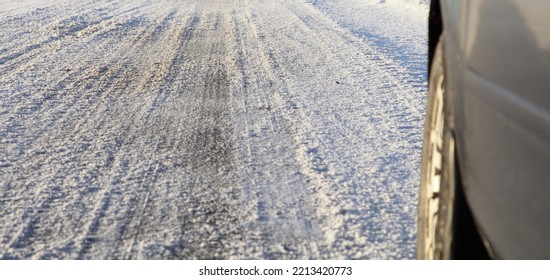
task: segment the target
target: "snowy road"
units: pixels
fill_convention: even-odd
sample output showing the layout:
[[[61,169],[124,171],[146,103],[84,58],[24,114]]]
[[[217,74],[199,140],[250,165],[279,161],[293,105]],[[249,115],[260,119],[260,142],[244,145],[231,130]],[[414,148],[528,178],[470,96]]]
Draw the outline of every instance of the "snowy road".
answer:
[[[147,1],[28,1],[0,0],[0,258],[123,259],[359,259],[397,259],[414,257],[417,188],[426,83],[426,28],[427,6],[416,1],[323,0]]]

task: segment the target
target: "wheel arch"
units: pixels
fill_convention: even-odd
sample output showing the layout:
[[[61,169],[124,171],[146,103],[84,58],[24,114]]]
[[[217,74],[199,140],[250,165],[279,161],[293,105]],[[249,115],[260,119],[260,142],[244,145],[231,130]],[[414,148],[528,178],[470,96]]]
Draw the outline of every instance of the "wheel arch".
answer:
[[[430,4],[430,8],[428,20],[428,75],[431,71],[431,66],[432,62],[439,39],[443,31],[442,13],[441,11],[440,0],[432,0]]]

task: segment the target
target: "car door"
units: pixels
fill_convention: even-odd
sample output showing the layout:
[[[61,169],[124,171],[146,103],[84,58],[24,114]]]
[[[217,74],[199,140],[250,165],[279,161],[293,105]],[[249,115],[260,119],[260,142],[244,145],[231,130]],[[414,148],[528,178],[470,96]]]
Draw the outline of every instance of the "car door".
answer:
[[[550,258],[550,224],[548,220],[550,213],[550,1],[533,1],[507,0],[497,1],[459,1],[449,0],[444,3],[446,42],[445,51],[448,75],[454,80],[448,82],[453,94],[453,108],[459,160],[466,197],[482,234],[488,240],[498,257],[505,258]]]

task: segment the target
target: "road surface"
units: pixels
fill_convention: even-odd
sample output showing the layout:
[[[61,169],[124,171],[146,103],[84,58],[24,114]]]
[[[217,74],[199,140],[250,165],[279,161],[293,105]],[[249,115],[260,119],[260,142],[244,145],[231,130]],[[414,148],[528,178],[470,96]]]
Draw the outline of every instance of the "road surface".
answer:
[[[426,4],[415,1],[295,1],[291,0],[179,1],[28,1],[0,0],[0,259],[398,259],[414,257],[417,189],[426,83]]]

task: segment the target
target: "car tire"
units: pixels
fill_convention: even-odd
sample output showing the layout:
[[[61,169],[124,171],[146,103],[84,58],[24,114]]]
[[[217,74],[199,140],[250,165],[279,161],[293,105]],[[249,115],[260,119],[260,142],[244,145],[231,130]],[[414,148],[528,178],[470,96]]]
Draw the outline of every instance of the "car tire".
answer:
[[[450,140],[446,135],[449,129],[446,121],[445,88],[445,74],[441,38],[437,45],[432,62],[428,86],[428,102],[424,130],[424,138],[422,158],[417,231],[417,259],[443,259],[445,248],[450,247],[448,238],[443,238],[444,231],[450,224],[447,220],[448,213],[452,213],[447,204],[454,191],[452,185],[445,184],[449,180],[449,175],[448,161],[449,155],[445,155],[445,146],[449,146],[451,143],[444,144]],[[444,191],[446,193],[444,202],[442,196]],[[446,172],[445,177],[442,172]]]
[[[425,122],[419,199],[417,233],[417,259],[487,259],[488,255],[478,233],[462,191],[461,177],[456,156],[454,131],[451,127],[450,117],[449,102],[445,93],[446,86],[445,63],[443,53],[443,42],[440,38],[435,51],[431,66],[428,90],[428,103]]]

